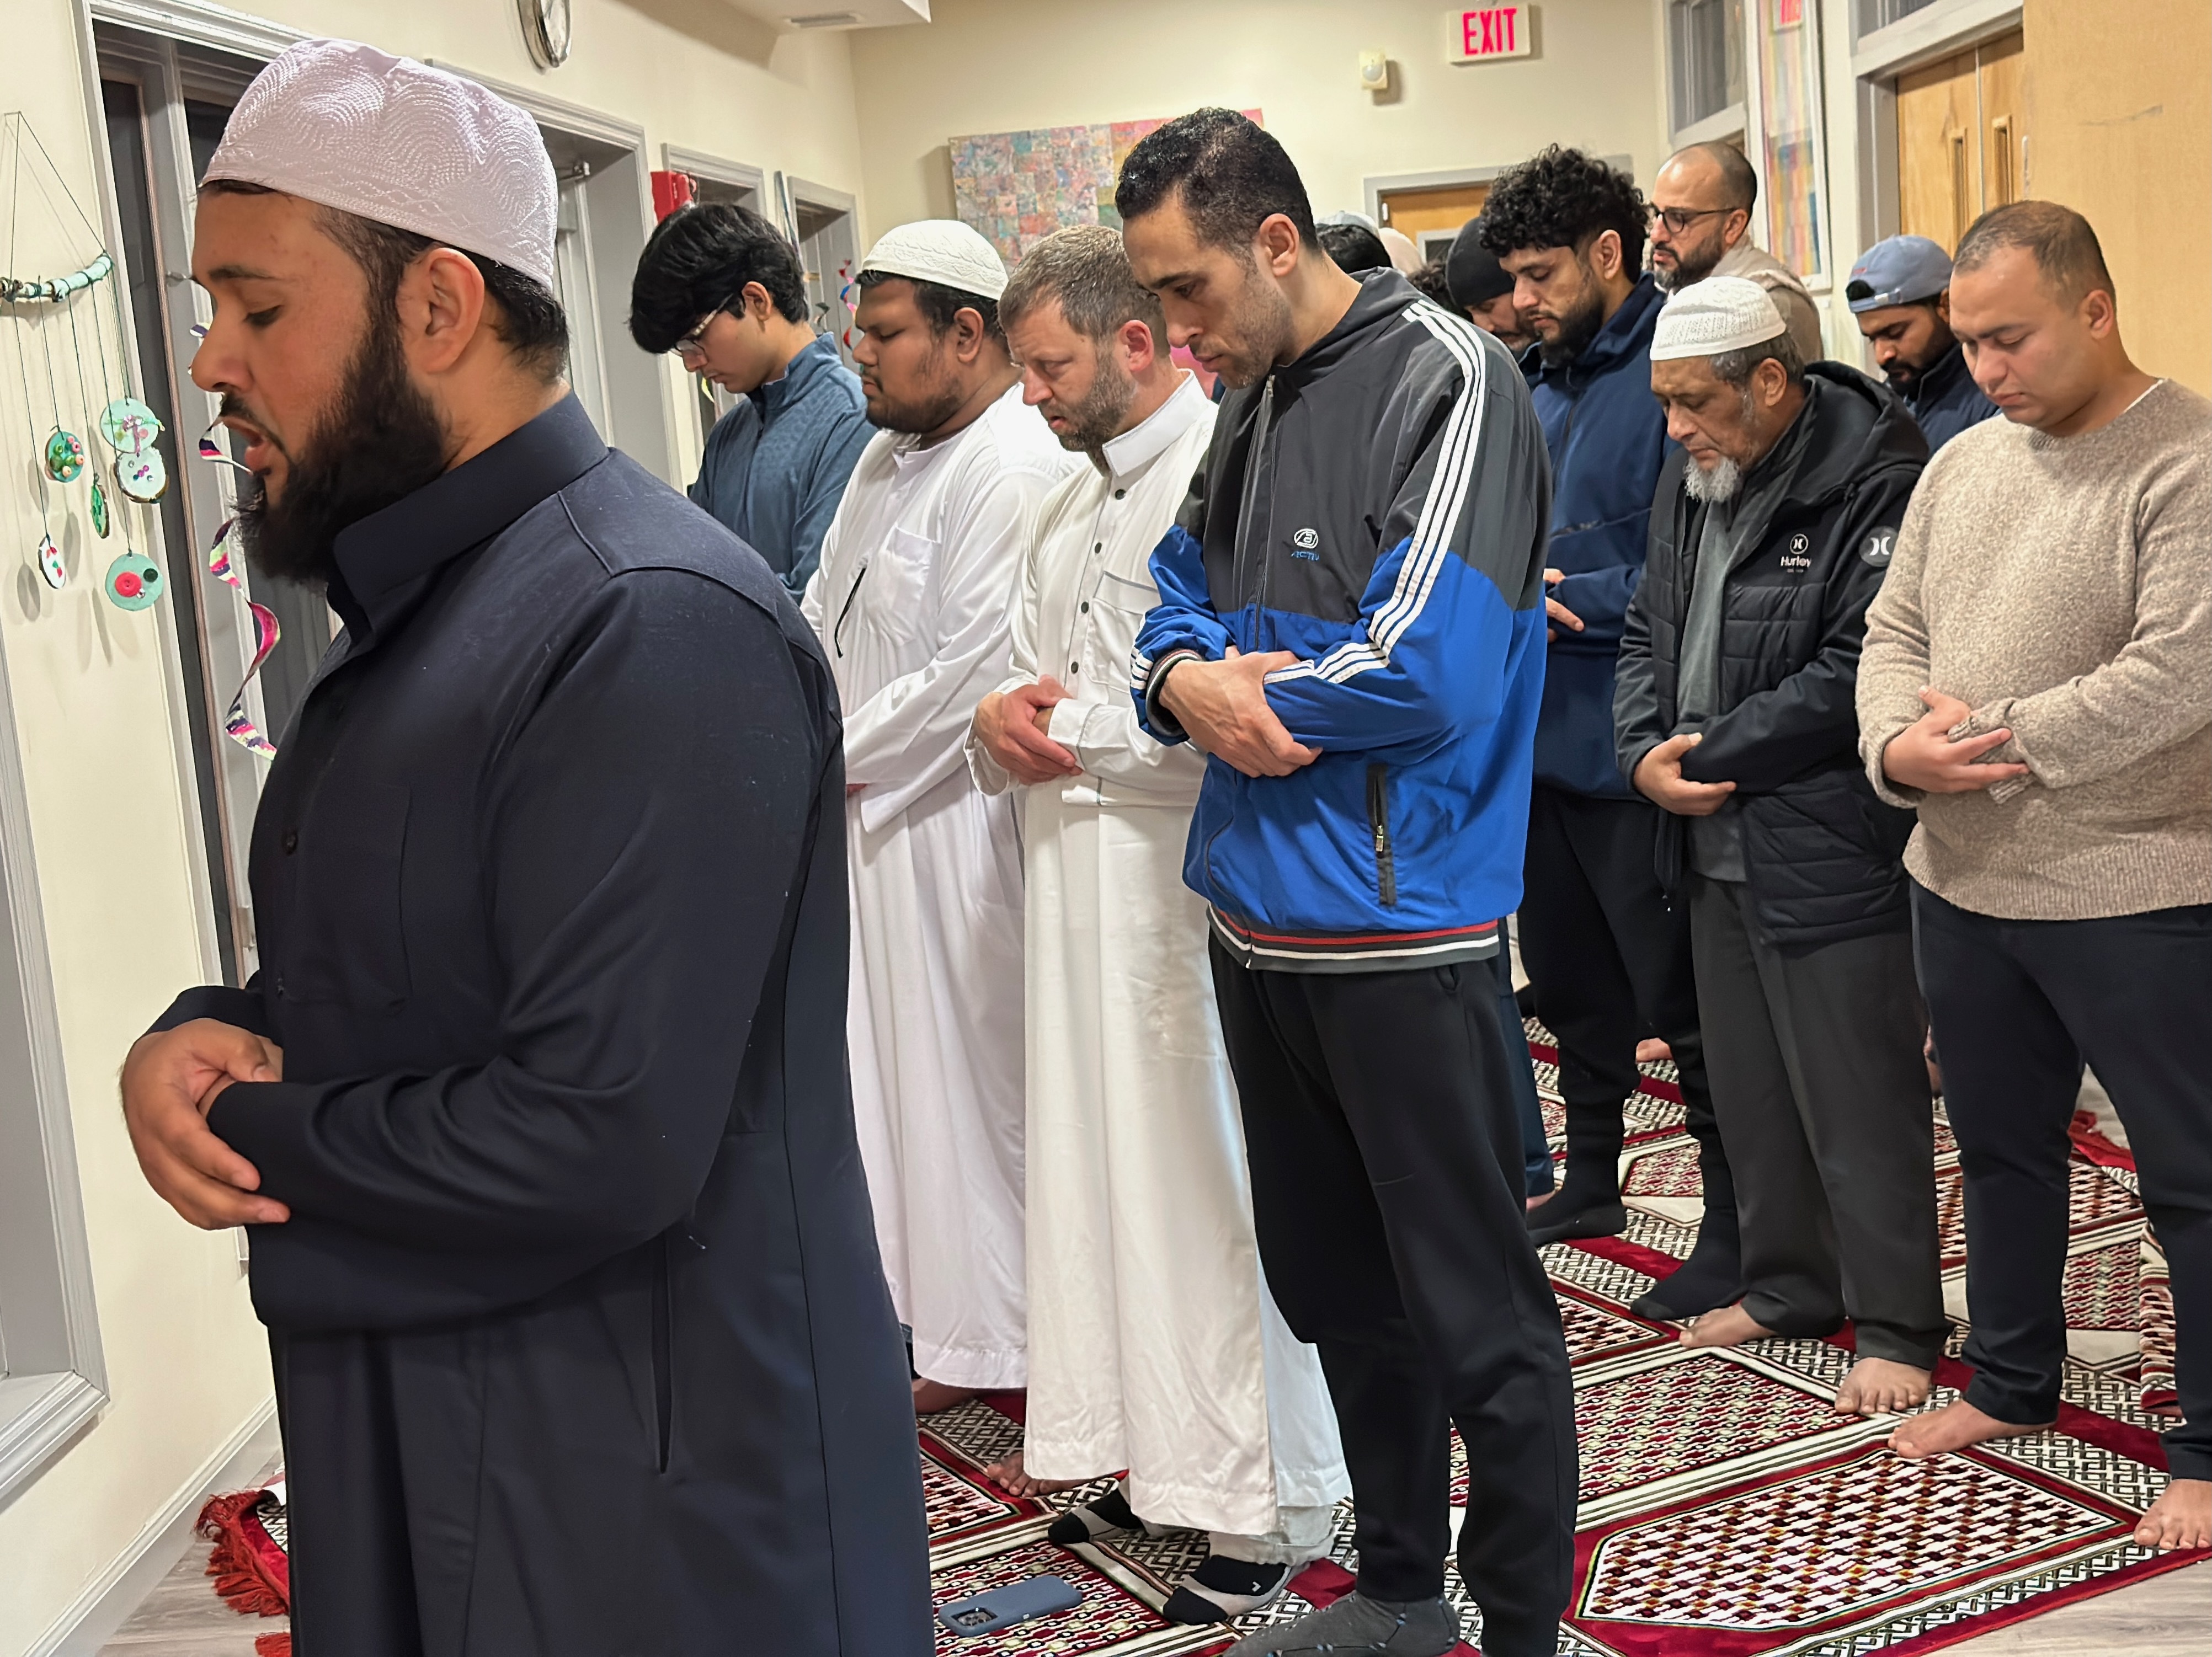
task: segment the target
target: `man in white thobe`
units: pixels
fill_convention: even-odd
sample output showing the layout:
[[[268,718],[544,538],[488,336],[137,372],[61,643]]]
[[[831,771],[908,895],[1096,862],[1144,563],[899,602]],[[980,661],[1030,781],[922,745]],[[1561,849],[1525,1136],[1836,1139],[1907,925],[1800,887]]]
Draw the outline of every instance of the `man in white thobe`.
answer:
[[[969,713],[1008,670],[1008,598],[1044,497],[1074,463],[1026,410],[995,314],[1006,270],[988,243],[967,225],[932,220],[896,228],[874,246],[859,276],[857,361],[876,435],[862,453],[826,540],[802,609],[829,651],[843,711],[853,941],[848,1034],[855,1118],[886,1275],[897,1314],[911,1332],[916,1409],[923,1413],[1025,1381],[1021,861],[1012,807],[976,790],[962,757]]]
[[[1012,618],[1012,671],[977,710],[967,750],[978,786],[1020,799],[1026,877],[1030,1382],[1024,1451],[999,1471],[1018,1490],[1127,1469],[1121,1489],[1055,1523],[1052,1539],[1073,1543],[1141,1525],[1212,1532],[1210,1556],[1168,1599],[1163,1614],[1177,1623],[1215,1623],[1271,1602],[1300,1564],[1326,1553],[1347,1479],[1317,1355],[1291,1335],[1264,1284],[1256,1250],[1239,1113],[1213,1003],[1205,904],[1182,881],[1184,842],[1206,762],[1194,749],[1162,746],[1139,729],[1127,668],[1143,616],[1158,599],[1147,562],[1205,458],[1215,413],[1194,377],[1169,362],[1158,302],[1133,281],[1117,232],[1087,226],[1058,232],[1026,255],[1001,310],[1024,376],[1024,393],[1062,444],[1091,459],[1051,493],[1022,570]]]

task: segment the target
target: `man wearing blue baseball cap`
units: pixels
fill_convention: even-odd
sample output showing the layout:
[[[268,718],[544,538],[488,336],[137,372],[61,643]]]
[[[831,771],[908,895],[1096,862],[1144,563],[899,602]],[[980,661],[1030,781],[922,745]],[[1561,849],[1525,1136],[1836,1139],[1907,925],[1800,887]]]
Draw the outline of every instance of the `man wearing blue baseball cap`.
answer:
[[[1950,326],[1948,290],[1953,261],[1940,245],[1925,237],[1905,234],[1886,239],[1867,251],[1851,269],[1845,288],[1846,301],[1890,386],[1899,393],[1920,426],[1932,453],[1964,429],[1999,412],[1974,383]]]

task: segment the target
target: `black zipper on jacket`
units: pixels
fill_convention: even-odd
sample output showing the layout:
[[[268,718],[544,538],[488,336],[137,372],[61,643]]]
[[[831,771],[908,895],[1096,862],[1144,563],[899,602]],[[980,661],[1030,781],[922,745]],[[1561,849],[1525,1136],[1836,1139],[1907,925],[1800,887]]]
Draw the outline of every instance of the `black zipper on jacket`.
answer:
[[[1394,853],[1389,828],[1386,765],[1370,762],[1366,770],[1367,805],[1376,857],[1378,889],[1381,902],[1386,907],[1395,907],[1397,896]]]
[[[872,560],[862,561],[833,628],[833,647],[838,656],[842,658],[842,629]]]
[[[1274,375],[1271,373],[1262,384],[1255,417],[1253,439],[1248,455],[1237,531],[1238,597],[1242,603],[1249,592],[1256,613],[1264,608],[1264,588],[1268,559],[1264,542],[1253,555],[1258,561],[1256,568],[1247,563],[1247,554],[1254,549],[1254,519],[1257,503],[1257,477],[1272,413]],[[1268,645],[1255,634],[1251,645],[1254,650],[1265,650]]]

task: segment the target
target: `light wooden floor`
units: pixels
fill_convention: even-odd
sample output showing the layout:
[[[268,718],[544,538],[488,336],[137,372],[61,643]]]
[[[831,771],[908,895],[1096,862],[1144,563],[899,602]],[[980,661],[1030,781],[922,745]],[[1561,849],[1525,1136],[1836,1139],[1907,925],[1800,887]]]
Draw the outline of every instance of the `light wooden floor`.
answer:
[[[2058,1610],[1948,1648],[1959,1657],[2205,1657],[2212,1649],[2212,1562],[2207,1562]],[[204,1573],[208,1545],[198,1541],[101,1651],[101,1657],[253,1657],[254,1636],[281,1630],[288,1625],[283,1618],[240,1618],[219,1599]]]

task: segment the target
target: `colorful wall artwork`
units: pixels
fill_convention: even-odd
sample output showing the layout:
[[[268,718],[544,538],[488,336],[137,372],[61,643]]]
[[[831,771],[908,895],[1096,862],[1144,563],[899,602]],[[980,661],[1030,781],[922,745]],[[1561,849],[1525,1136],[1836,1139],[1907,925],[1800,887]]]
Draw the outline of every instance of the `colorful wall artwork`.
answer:
[[[1052,231],[1072,224],[1119,223],[1111,200],[1121,163],[1138,142],[1169,118],[1151,119],[1030,130],[954,137],[950,142],[957,215],[992,241],[1010,266]],[[1264,123],[1261,110],[1242,112],[1255,122]]]

